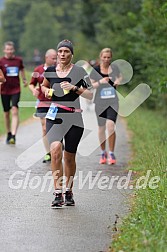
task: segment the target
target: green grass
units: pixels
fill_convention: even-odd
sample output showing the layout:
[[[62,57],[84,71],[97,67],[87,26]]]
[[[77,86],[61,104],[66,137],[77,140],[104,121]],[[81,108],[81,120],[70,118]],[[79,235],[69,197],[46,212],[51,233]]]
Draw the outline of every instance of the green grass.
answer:
[[[158,252],[163,252],[167,251],[167,189],[167,132],[166,128],[167,124],[167,120],[159,113],[142,109],[135,110],[137,111],[127,118],[128,128],[133,132],[133,136],[131,140],[132,146],[134,153],[133,159],[129,165],[130,170],[136,171],[136,174],[134,178],[133,185],[135,185],[137,179],[141,176],[146,174],[147,170],[151,170],[150,177],[159,176],[160,180],[156,189],[150,189],[147,185],[146,189],[142,189],[134,190],[131,199],[131,212],[128,217],[124,219],[119,231],[111,245],[111,251],[114,252]]]
[[[22,122],[31,117],[32,117],[33,113],[35,112],[35,108],[31,107],[21,107],[20,106],[19,111],[20,122]],[[36,100],[33,96],[27,85],[26,89],[21,82],[21,96],[20,101],[34,101]],[[0,126],[1,124],[0,131],[0,135],[6,133],[5,129],[3,113],[2,104],[0,107]],[[26,72],[26,76],[28,81],[30,80],[30,77],[31,73],[30,72]]]

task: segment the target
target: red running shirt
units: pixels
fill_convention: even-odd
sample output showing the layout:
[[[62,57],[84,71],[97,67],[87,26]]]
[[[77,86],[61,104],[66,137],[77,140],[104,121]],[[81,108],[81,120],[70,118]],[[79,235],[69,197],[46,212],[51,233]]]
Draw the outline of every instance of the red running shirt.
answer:
[[[30,84],[35,86],[36,87],[38,85],[39,90],[38,88],[39,93],[38,98],[41,101],[50,101],[50,100],[46,98],[44,94],[42,92],[40,84],[42,84],[42,83],[44,79],[44,73],[46,69],[44,66],[44,64],[43,64],[41,65],[40,65],[35,68],[31,78]]]
[[[13,58],[9,59],[5,57],[0,58],[0,68],[3,72],[6,79],[6,82],[2,84],[1,90],[1,94],[12,95],[20,92],[20,81],[19,74],[20,70],[24,69],[22,58],[15,56]]]

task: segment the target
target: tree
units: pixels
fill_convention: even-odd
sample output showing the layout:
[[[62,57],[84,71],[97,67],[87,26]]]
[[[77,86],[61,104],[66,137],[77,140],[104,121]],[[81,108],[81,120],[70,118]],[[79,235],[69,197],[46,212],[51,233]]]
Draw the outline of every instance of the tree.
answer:
[[[22,35],[20,39],[20,43],[19,44],[21,52],[25,55],[26,59],[31,61],[33,56],[33,52],[35,48],[37,48],[44,54],[47,49],[50,48],[55,48],[58,40],[58,35],[57,35],[60,28],[59,24],[56,21],[54,17],[54,13],[52,8],[47,2],[37,3],[34,2],[31,6],[31,7],[25,18],[24,23],[25,21],[25,31]]]
[[[166,93],[167,84],[167,49],[166,45],[167,37],[167,4],[165,0],[155,0],[157,1],[149,0],[143,1],[141,14],[142,18],[141,26],[143,31],[144,37],[144,47],[141,51],[141,57],[142,61],[146,68],[141,69],[141,75],[145,76],[147,83],[151,86],[152,90],[152,94],[150,98],[147,103],[149,107],[154,108],[163,107],[167,102],[167,97],[161,93],[163,92]]]
[[[2,28],[2,35],[3,41],[6,41],[11,40],[15,43],[16,51],[19,51],[19,40],[20,36],[24,31],[24,18],[26,15],[26,14],[30,7],[30,2],[26,1],[14,0],[6,0],[4,9],[2,12],[1,18]]]

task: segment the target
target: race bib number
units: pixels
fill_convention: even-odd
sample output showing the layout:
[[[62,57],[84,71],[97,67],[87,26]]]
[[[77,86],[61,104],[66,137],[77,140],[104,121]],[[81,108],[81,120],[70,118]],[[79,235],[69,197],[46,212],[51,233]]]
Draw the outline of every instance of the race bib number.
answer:
[[[47,113],[45,118],[52,120],[55,120],[58,110],[58,109],[54,103],[51,103],[50,107]]]
[[[12,77],[18,76],[19,74],[19,68],[17,67],[7,67],[6,71],[7,71],[6,75]]]
[[[103,88],[100,93],[101,100],[102,99],[104,99],[115,98],[116,94],[116,92],[114,88],[112,87],[106,87],[108,88]]]

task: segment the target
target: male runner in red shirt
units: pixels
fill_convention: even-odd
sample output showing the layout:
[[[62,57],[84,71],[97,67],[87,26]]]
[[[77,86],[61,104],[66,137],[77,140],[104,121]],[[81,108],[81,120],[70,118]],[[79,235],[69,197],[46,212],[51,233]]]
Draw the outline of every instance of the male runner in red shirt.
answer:
[[[44,73],[45,71],[49,66],[56,65],[56,61],[57,55],[55,50],[53,49],[48,49],[45,54],[45,63],[40,65],[35,68],[29,85],[30,90],[31,90],[33,95],[38,99],[37,102],[37,107],[35,115],[40,118],[42,128],[43,140],[44,145],[47,153],[46,154],[43,161],[45,163],[51,160],[48,141],[46,137],[45,138],[46,132],[46,121],[45,116],[48,110],[49,106],[47,107],[42,107],[40,106],[40,102],[45,101],[49,101],[50,103],[50,100],[46,98],[44,94],[42,93],[40,84],[42,84],[44,77]]]
[[[20,94],[21,90],[20,85],[20,80],[19,75],[20,73],[25,87],[28,84],[25,77],[25,73],[22,58],[20,57],[15,56],[15,50],[13,41],[9,41],[4,43],[4,57],[0,58],[0,68],[5,76],[6,82],[3,83],[1,87],[1,97],[3,109],[4,111],[5,125],[7,133],[7,137],[6,142],[8,144],[15,144],[16,138],[15,138],[17,131],[19,123],[18,103],[20,99]],[[10,122],[10,110],[11,112],[11,125]]]

